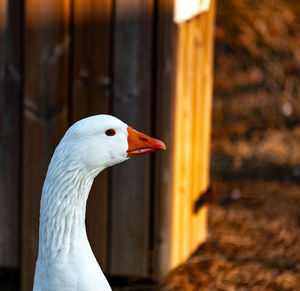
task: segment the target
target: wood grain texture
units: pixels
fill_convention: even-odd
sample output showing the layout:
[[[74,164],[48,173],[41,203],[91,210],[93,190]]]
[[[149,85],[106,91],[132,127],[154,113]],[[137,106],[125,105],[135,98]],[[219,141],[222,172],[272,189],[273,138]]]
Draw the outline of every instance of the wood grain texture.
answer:
[[[21,7],[22,9],[21,1],[15,0],[7,1],[5,0],[0,2],[0,230],[0,267],[19,267],[19,206],[21,175],[20,176],[21,158],[21,122],[21,89],[22,85],[21,76],[21,53],[22,49],[21,42]]]
[[[22,279],[21,284],[22,290],[31,290],[37,255],[38,239],[39,204],[42,187],[49,161],[56,146],[67,128],[68,114],[67,105],[68,101],[69,49],[70,0],[56,0],[50,1],[42,0],[26,0],[25,5],[25,32],[26,44],[25,48],[24,115],[24,146],[23,151],[24,155],[23,168],[24,173],[22,221],[23,225],[22,250]]]
[[[172,203],[171,244],[171,253],[170,264],[172,268],[183,262],[206,238],[206,228],[207,210],[205,206],[195,214],[193,210],[196,201],[201,193],[204,193],[209,183],[209,154],[212,92],[212,67],[214,12],[215,8],[213,1],[210,10],[177,27],[177,57],[175,95],[175,115],[174,146],[172,186],[173,199]]]
[[[174,155],[173,160],[172,183],[172,210],[171,233],[171,259],[170,265],[172,267],[182,260],[181,254],[182,254],[181,248],[182,244],[182,223],[183,217],[181,207],[183,200],[183,196],[181,192],[185,189],[181,187],[180,162],[182,159],[183,142],[185,142],[180,135],[183,130],[182,129],[181,113],[183,106],[183,100],[186,86],[184,76],[185,55],[186,39],[183,28],[182,26],[177,27],[176,66],[175,102],[174,121],[174,128],[173,153]]]
[[[152,259],[153,277],[157,280],[161,279],[169,271],[170,265],[171,227],[171,216],[172,212],[171,205],[172,198],[171,193],[172,162],[173,152],[173,148],[172,144],[173,140],[174,112],[174,82],[175,40],[175,26],[173,22],[174,0],[166,0],[164,1],[158,1],[157,12],[157,24],[155,33],[156,37],[156,45],[154,48],[156,51],[156,63],[155,80],[154,84],[155,88],[155,121],[154,119],[155,129],[154,136],[164,141],[167,147],[167,151],[159,152],[154,155],[154,179],[155,183],[154,188],[154,213],[153,218],[154,227],[153,236],[154,242],[152,252]]]
[[[110,77],[110,52],[111,34],[112,0],[99,1],[97,0],[75,0],[73,5],[74,9],[73,20],[73,44],[72,49],[73,53],[72,60],[73,65],[72,78],[72,116],[71,120],[74,122],[88,116],[97,114],[110,113],[111,82]],[[95,180],[89,198],[87,206],[87,231],[90,243],[94,253],[104,272],[107,272],[108,236],[108,223],[109,171],[105,169]]]
[[[1,58],[2,60],[3,49],[4,37],[7,26],[8,12],[8,0],[5,0],[0,2],[0,24],[1,42]]]
[[[142,1],[132,0],[126,1],[116,0],[115,5],[115,21],[114,25],[113,74],[114,81],[113,86],[114,99],[113,104],[113,113],[118,117],[136,129],[147,134],[151,133],[152,108],[151,99],[152,92],[151,88],[152,82],[152,54],[153,0]],[[150,155],[131,159],[123,164],[116,166],[112,169],[112,193],[111,256],[110,274],[115,275],[123,275],[148,276],[149,260],[149,223],[150,180]]]
[[[192,187],[191,205],[193,210],[196,201],[202,193],[204,193],[206,189],[208,181],[208,177],[209,165],[205,155],[209,156],[209,152],[203,151],[211,136],[206,132],[204,127],[207,119],[210,123],[210,114],[205,113],[208,111],[210,113],[210,109],[206,105],[211,96],[207,96],[203,91],[203,88],[210,85],[203,77],[203,73],[206,69],[204,61],[204,56],[206,48],[203,39],[208,32],[202,25],[206,18],[207,17],[196,17],[193,23],[194,27],[193,32],[193,42],[195,54],[194,59],[195,64],[194,69],[195,80],[197,85],[194,89],[193,108],[193,128],[194,136],[192,149],[194,158],[192,162],[192,168],[193,168],[191,185]],[[195,250],[199,244],[199,243],[204,241],[206,237],[206,217],[207,215],[206,206],[203,206],[197,214],[193,214],[191,218],[191,249]]]
[[[202,173],[200,180],[198,175],[194,177],[195,184],[194,195],[194,202],[196,201],[200,193],[204,193],[209,186],[210,150],[211,122],[212,100],[213,76],[214,29],[215,17],[215,9],[216,1],[212,0],[210,9],[202,20],[201,18],[198,19],[202,33],[202,40],[201,38],[196,41],[196,45],[198,48],[198,56],[199,59],[197,68],[201,67],[201,74],[199,73],[201,80],[197,88],[196,95],[201,94],[205,97],[201,101],[196,108],[202,108],[203,119],[199,121],[196,120],[196,124],[202,134],[197,141],[195,148],[199,147],[202,157],[201,161],[195,165],[195,173]],[[206,232],[205,228],[207,221],[207,207],[203,207],[200,212],[195,215],[193,229],[193,239],[194,243],[193,246],[194,250],[198,246],[200,242],[204,241],[206,237]],[[202,46],[202,50],[198,47]],[[198,227],[203,225],[204,227]]]
[[[191,185],[192,187],[193,163],[194,159],[193,152],[193,143],[194,139],[193,124],[193,109],[194,87],[197,86],[197,76],[194,75],[195,71],[194,56],[195,58],[194,39],[195,21],[191,21],[186,24],[184,33],[186,36],[186,41],[185,62],[183,71],[185,82],[185,90],[181,97],[183,101],[181,113],[182,130],[184,130],[178,134],[182,137],[182,153],[180,169],[181,183],[180,187],[183,203],[181,206],[182,216],[182,231],[181,235],[182,239],[181,254],[181,260],[183,260],[189,256],[191,251],[191,226],[192,200],[192,192]]]

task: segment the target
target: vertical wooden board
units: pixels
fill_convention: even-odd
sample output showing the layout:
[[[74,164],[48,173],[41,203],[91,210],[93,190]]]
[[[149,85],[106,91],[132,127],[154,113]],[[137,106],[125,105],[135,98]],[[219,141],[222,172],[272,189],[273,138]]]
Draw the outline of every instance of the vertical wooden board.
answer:
[[[204,127],[203,127],[206,117],[207,119],[205,101],[206,96],[202,94],[203,87],[206,85],[203,79],[204,62],[203,57],[204,49],[203,40],[203,36],[206,32],[202,28],[202,24],[205,14],[195,18],[194,23],[195,27],[194,34],[194,49],[196,53],[195,58],[195,68],[196,84],[194,92],[194,114],[193,129],[195,140],[194,138],[193,151],[193,176],[192,207],[192,211],[194,211],[196,202],[200,195],[205,191],[204,184],[207,169],[204,164],[206,152],[203,151],[204,145],[209,137],[204,131]],[[192,214],[191,239],[191,249],[195,250],[200,242],[204,241],[206,234],[206,215],[205,206],[202,206],[197,212]]]
[[[23,150],[24,158],[23,164],[24,180],[23,184],[22,223],[23,228],[22,235],[22,277],[21,286],[22,290],[30,290],[32,286],[37,255],[38,237],[39,205],[42,187],[48,164],[55,148],[67,128],[68,113],[67,106],[68,97],[69,23],[69,10],[70,4],[69,0],[62,1],[58,0],[49,1],[43,0],[26,0],[25,5],[25,36],[26,40],[25,49],[25,75],[24,88],[25,92],[24,105],[24,146]]]
[[[179,98],[184,94],[186,85],[184,72],[185,64],[186,32],[185,34],[186,27],[182,25],[177,27],[177,53],[176,57],[175,98],[174,123],[174,139],[173,146],[174,148],[172,184],[172,210],[171,233],[171,262],[170,264],[171,268],[175,267],[182,259],[182,249],[183,239],[182,234],[183,222],[183,213],[181,205],[183,204],[183,198],[185,190],[182,181],[180,168],[182,160],[182,155],[184,144],[181,135],[183,131],[182,116],[182,108],[184,108],[184,102],[183,98]]]
[[[197,17],[188,22],[178,26],[177,51],[176,84],[176,90],[174,144],[174,155],[172,183],[173,183],[172,222],[172,226],[171,267],[174,267],[186,259],[206,237],[206,224],[207,210],[205,206],[195,214],[193,213],[195,202],[201,193],[205,191],[208,185],[209,161],[210,119],[211,110],[212,64],[213,16],[214,6],[210,12]],[[208,22],[210,26],[204,24]]]
[[[4,37],[6,29],[8,9],[8,0],[4,0],[0,2],[0,33],[1,39],[0,46],[1,44],[0,49],[1,55],[0,53],[1,61],[2,67],[3,65],[2,61],[3,61],[2,57],[3,51]]]
[[[158,280],[168,273],[170,267],[171,223],[171,186],[172,164],[173,148],[172,144],[173,138],[174,94],[173,96],[174,75],[173,71],[174,67],[175,39],[175,26],[173,22],[173,18],[174,4],[173,0],[166,0],[164,1],[158,1],[157,14],[156,40],[156,44],[155,49],[157,53],[156,58],[156,69],[155,73],[156,97],[155,107],[156,111],[155,130],[155,137],[162,139],[166,143],[167,151],[163,152],[159,152],[154,155],[155,159],[155,165],[154,169],[155,177],[155,183],[154,220],[154,227],[153,264],[154,278]]]
[[[194,120],[194,103],[193,105],[194,97],[194,90],[198,82],[198,76],[195,74],[196,70],[195,60],[196,56],[195,44],[195,35],[199,32],[195,24],[195,19],[186,24],[187,43],[185,73],[186,90],[181,98],[183,97],[185,106],[184,111],[182,112],[185,125],[184,131],[186,136],[184,137],[185,144],[184,148],[185,152],[182,158],[182,163],[184,163],[184,169],[181,176],[184,180],[186,192],[185,195],[185,202],[183,206],[184,217],[184,231],[182,235],[184,238],[182,250],[182,259],[185,260],[191,254],[192,238],[191,231],[192,233],[193,193],[193,180],[194,168],[193,166],[195,158],[194,154],[195,138],[195,130],[193,122]]]
[[[20,165],[21,129],[20,120],[21,116],[21,52],[22,48],[21,43],[21,2],[17,0],[5,1],[0,1],[0,230],[0,266],[5,267],[18,267],[19,261],[19,244],[19,236],[18,231],[19,215],[20,177]]]
[[[176,91],[176,105],[177,113],[176,117],[178,121],[177,123],[178,127],[175,133],[175,145],[178,149],[174,164],[177,173],[176,180],[177,185],[174,189],[174,196],[180,196],[180,202],[177,209],[174,211],[174,215],[180,217],[178,223],[180,225],[180,230],[176,241],[179,243],[178,256],[178,262],[187,258],[190,252],[190,235],[191,215],[190,211],[191,207],[191,185],[192,169],[191,165],[193,157],[192,154],[192,143],[193,139],[192,126],[192,122],[193,118],[192,113],[192,109],[194,78],[194,68],[193,39],[192,30],[194,25],[191,21],[180,26],[181,35],[179,35],[178,42],[183,44],[179,46],[182,51],[178,53],[182,56],[182,65],[178,66],[178,70],[177,74],[181,75],[183,85],[181,90]]]
[[[178,53],[181,57],[181,66],[179,62],[177,74],[181,80],[177,79],[177,81],[182,83],[182,89],[176,92],[176,98],[177,102],[176,106],[177,110],[176,119],[178,120],[177,125],[175,141],[174,147],[179,149],[177,153],[174,157],[174,167],[178,174],[174,178],[175,182],[173,196],[180,196],[180,202],[177,207],[173,209],[173,215],[179,221],[173,223],[174,227],[181,225],[180,229],[177,234],[177,239],[171,243],[178,244],[178,251],[177,258],[173,258],[172,266],[174,266],[186,259],[190,255],[192,239],[191,234],[192,227],[191,226],[192,200],[193,194],[192,184],[194,153],[193,148],[194,144],[193,119],[193,108],[194,90],[197,80],[195,73],[195,61],[194,38],[195,26],[193,21],[189,21],[178,28],[182,31],[177,40],[179,44]]]
[[[72,123],[87,116],[106,113],[110,113],[110,56],[112,4],[112,0],[99,1],[95,0],[74,0],[73,7],[73,53],[72,60],[73,64],[72,81]],[[109,195],[108,182],[108,171],[106,170],[95,179],[90,195],[87,206],[87,233],[94,253],[101,266],[103,272],[107,271],[107,259],[108,247],[107,243],[108,229],[108,199]]]
[[[202,42],[201,40],[202,48],[199,56],[201,59],[201,65],[202,69],[200,74],[201,78],[200,86],[196,90],[202,95],[201,102],[203,117],[201,121],[201,130],[202,134],[201,141],[201,145],[202,157],[196,170],[198,173],[202,173],[199,186],[200,194],[206,191],[209,185],[209,173],[210,151],[211,118],[212,104],[213,67],[213,47],[214,31],[215,9],[215,1],[212,1],[210,9],[199,21],[200,28],[202,32]],[[206,232],[201,231],[205,227],[199,228],[199,224],[205,226],[207,222],[207,207],[203,207],[196,216],[196,221],[194,228],[195,242],[198,244],[205,240]]]
[[[152,50],[153,0],[143,1],[131,0],[127,1],[115,0],[115,9],[113,67],[113,75],[114,79],[113,88],[114,97],[113,104],[113,111],[115,115],[138,130],[150,134],[151,128],[151,109],[152,61]],[[142,157],[134,158],[112,169],[112,210],[111,233],[111,259],[110,274],[115,275],[125,275],[148,276],[149,263],[149,224],[150,170],[150,155]]]
[[[73,74],[72,118],[74,122],[89,115],[95,114],[108,113],[109,111],[110,87],[111,83],[110,76],[110,55],[112,4],[112,0],[96,1],[98,0],[74,0],[73,31],[73,55],[72,59],[73,63]]]
[[[194,213],[194,204],[195,198],[199,195],[194,186],[195,183],[200,180],[201,172],[197,172],[196,165],[203,155],[201,148],[201,138],[199,141],[199,137],[201,134],[201,126],[195,122],[197,119],[201,121],[203,119],[202,108],[195,105],[195,100],[201,100],[204,96],[197,94],[196,89],[200,86],[202,86],[201,81],[201,67],[197,62],[199,54],[201,50],[198,46],[197,38],[201,35],[201,31],[199,29],[199,25],[198,18],[194,18],[189,24],[188,31],[190,47],[189,51],[186,53],[189,55],[188,70],[188,75],[187,82],[190,88],[189,92],[190,98],[189,107],[190,121],[189,126],[190,134],[189,138],[190,142],[190,155],[189,159],[186,159],[189,169],[189,180],[188,182],[190,186],[188,195],[189,197],[187,206],[185,210],[188,214],[190,218],[189,228],[188,234],[189,240],[185,240],[187,244],[183,258],[187,258],[196,247],[198,242],[194,241],[193,227],[195,219]],[[199,231],[206,230],[206,226],[201,223],[198,227]]]
[[[54,111],[61,112],[62,110],[61,104],[63,99],[64,105],[67,101],[68,86],[65,85],[68,83],[68,56],[70,37],[69,32],[70,4],[70,0],[55,1],[37,0],[27,0],[25,4],[25,13],[26,29],[25,36],[26,42],[25,53],[25,71],[26,75],[25,86],[25,105],[28,110],[34,111],[46,118],[50,119]]]

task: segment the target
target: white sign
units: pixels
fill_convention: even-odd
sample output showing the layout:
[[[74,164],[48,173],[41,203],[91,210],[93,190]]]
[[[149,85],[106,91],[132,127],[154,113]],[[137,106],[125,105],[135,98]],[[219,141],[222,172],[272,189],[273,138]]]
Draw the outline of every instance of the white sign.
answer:
[[[180,23],[190,19],[195,16],[209,9],[210,1],[211,0],[175,0],[174,20],[176,23]]]

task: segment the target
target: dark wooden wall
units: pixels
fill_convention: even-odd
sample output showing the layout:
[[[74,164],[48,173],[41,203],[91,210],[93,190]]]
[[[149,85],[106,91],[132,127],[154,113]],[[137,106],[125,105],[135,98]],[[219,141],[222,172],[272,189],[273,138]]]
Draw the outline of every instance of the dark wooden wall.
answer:
[[[138,1],[132,0],[126,1],[116,0],[113,70],[114,83],[113,87],[114,97],[113,112],[123,120],[128,120],[132,126],[144,132],[151,133],[152,119],[153,93],[152,82],[153,58],[154,0]],[[137,274],[141,275],[148,272],[150,223],[150,210],[151,172],[150,155],[136,159],[132,159],[128,162],[132,170],[128,173],[128,167],[125,163],[112,168],[112,222],[111,226],[112,236],[112,258],[110,271],[115,274],[122,274],[126,264],[129,275]],[[133,58],[137,62],[132,62]]]
[[[120,118],[138,130],[162,139],[169,145],[172,139],[172,109],[174,32],[173,15],[173,0],[158,1],[84,0],[1,0],[0,5],[0,230],[0,267],[12,267],[21,270],[21,290],[31,290],[38,245],[39,202],[43,183],[49,161],[56,146],[66,130],[73,122],[93,114],[110,113]],[[112,275],[129,275],[149,277],[153,268],[158,270],[164,261],[154,258],[167,249],[170,242],[168,209],[169,201],[171,150],[167,153],[145,156],[104,171],[95,180],[88,203],[87,218],[87,229],[92,248],[104,271]]]
[[[22,50],[22,1],[14,1],[4,0],[0,2],[0,234],[0,263],[9,267],[17,267],[19,263],[20,213],[20,203],[22,183],[21,171],[22,163],[21,155],[22,145],[22,126],[21,122],[22,86],[22,62],[21,58]]]
[[[86,1],[80,0],[75,0],[73,6],[71,28],[72,33],[71,54],[72,69],[71,76],[71,100],[69,105],[72,109],[71,116],[71,123],[90,115],[110,113],[112,104],[112,85],[111,62],[112,54],[111,50],[112,42],[112,26],[113,4],[113,0],[102,0],[104,1],[90,0]],[[109,198],[110,200],[110,185],[109,170],[105,170],[95,180],[88,202],[87,217],[87,231],[93,248],[93,252],[101,263],[102,269],[107,272],[109,243],[108,237],[109,233],[108,229],[110,221]]]

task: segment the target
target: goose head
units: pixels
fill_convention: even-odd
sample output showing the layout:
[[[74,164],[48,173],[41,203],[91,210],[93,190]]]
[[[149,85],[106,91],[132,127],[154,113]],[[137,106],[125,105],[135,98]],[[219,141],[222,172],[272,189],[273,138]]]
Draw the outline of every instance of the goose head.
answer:
[[[64,151],[68,153],[72,160],[77,162],[80,166],[82,168],[101,170],[107,167],[123,162],[131,157],[166,149],[165,144],[159,140],[148,136],[135,130],[117,118],[109,115],[96,115],[81,120],[72,125],[66,133],[59,146],[64,148]]]

